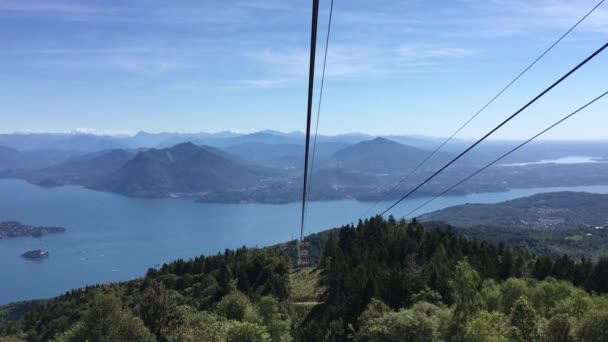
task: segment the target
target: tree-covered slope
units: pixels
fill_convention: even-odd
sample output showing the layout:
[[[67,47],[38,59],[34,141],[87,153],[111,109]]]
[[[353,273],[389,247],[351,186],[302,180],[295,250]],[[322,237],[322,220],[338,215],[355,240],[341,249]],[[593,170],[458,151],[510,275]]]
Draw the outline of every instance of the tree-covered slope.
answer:
[[[116,171],[132,158],[136,154],[132,151],[120,149],[106,150],[88,153],[70,158],[52,165],[34,169],[18,170],[4,173],[4,176],[23,179],[34,184],[58,186],[60,185],[73,184],[87,186],[93,186],[101,179]],[[42,151],[29,153],[43,153]]]
[[[402,173],[414,167],[428,155],[429,151],[405,145],[383,138],[375,138],[375,139],[358,143],[335,152],[333,156],[329,159],[325,166],[332,168],[339,168],[369,172],[391,173],[396,172]],[[447,155],[444,153],[439,153],[438,158]]]
[[[260,172],[214,152],[210,149],[200,147],[190,143],[184,143],[165,149],[152,149],[139,153],[118,170],[110,175],[104,180],[94,186],[98,189],[121,193],[132,196],[151,197],[160,197],[175,194],[193,194],[230,189],[238,189],[254,185],[259,181],[262,176]]]
[[[579,192],[557,192],[555,193],[545,193],[494,204],[468,204],[455,206],[429,213],[421,216],[419,220],[428,221],[443,221],[459,227],[485,226],[489,227],[543,229],[570,229],[608,226],[608,195],[595,194]]]
[[[68,159],[82,154],[82,152],[73,151],[57,150],[44,149],[38,150],[18,150],[10,147],[0,146],[0,171],[6,170],[17,171],[39,169],[63,162]]]
[[[38,172],[41,176],[55,179],[59,182],[63,183],[90,184],[94,182],[101,177],[106,176],[116,171],[128,162],[134,156],[134,152],[120,149],[115,149],[91,153],[68,160],[65,162],[43,169]]]
[[[44,301],[17,304],[0,307],[0,335],[11,341],[160,341],[387,341],[391,340],[443,342],[494,341],[605,341],[608,336],[608,259],[604,258],[595,263],[565,257],[555,258],[534,255],[523,249],[468,239],[449,229],[428,229],[418,223],[375,218],[331,231],[322,246],[318,269],[294,271],[287,255],[275,249],[291,251],[291,244],[273,248],[228,250],[218,255],[177,261],[149,270],[144,278],[118,284],[107,284],[71,291],[62,296]]]
[[[572,341],[592,341],[596,338],[608,338],[604,329],[608,327],[608,298],[604,296],[591,296],[580,288],[605,293],[608,289],[608,258],[593,264],[587,260],[575,261],[565,256],[557,259],[543,256],[534,256],[525,250],[465,238],[451,230],[430,230],[415,222],[397,222],[377,217],[354,226],[346,226],[331,234],[322,252],[320,284],[324,287],[323,303],[315,306],[297,333],[299,340],[336,340],[385,341],[394,340],[417,341],[537,341],[554,340],[558,322],[569,321],[564,328],[566,336],[572,336]]]

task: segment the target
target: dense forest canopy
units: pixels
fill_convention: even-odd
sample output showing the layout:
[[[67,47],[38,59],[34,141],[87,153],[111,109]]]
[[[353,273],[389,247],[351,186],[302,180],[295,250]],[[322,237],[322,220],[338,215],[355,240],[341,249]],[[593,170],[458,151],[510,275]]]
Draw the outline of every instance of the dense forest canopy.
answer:
[[[525,249],[466,238],[450,229],[427,228],[416,221],[408,222],[375,217],[368,220],[334,230],[324,236],[318,248],[321,252],[316,269],[294,270],[289,254],[292,245],[272,248],[227,250],[217,255],[176,261],[148,271],[145,278],[118,284],[99,285],[72,291],[50,300],[14,304],[0,308],[0,341],[291,341],[333,341],[348,340],[373,341],[608,341],[608,259],[602,257],[596,262],[564,256],[557,258],[533,254]]]

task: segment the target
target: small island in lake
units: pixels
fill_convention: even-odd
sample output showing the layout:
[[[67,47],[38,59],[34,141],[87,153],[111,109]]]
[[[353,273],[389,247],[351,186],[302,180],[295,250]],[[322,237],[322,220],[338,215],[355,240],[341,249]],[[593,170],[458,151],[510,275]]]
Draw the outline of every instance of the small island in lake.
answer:
[[[38,227],[29,225],[25,225],[18,222],[0,222],[0,239],[19,237],[27,236],[36,237],[41,237],[53,233],[62,233],[66,231],[66,229],[62,227]]]
[[[49,253],[47,251],[39,250],[33,250],[23,253],[21,256],[26,259],[35,261],[44,259],[49,257]]]

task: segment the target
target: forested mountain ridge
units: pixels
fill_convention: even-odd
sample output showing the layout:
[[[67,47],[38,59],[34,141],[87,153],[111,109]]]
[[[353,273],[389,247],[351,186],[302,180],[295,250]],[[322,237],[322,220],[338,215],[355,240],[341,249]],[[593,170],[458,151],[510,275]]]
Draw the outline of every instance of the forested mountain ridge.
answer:
[[[608,225],[608,195],[586,193],[582,192],[555,192],[539,194],[533,196],[492,204],[467,204],[450,207],[422,215],[418,218],[423,221],[442,221],[460,227],[473,227],[477,226],[511,228],[544,229],[602,228]]]
[[[333,155],[327,163],[326,167],[331,167],[362,171],[383,173],[402,172],[413,168],[429,154],[429,151],[405,145],[380,137],[372,140],[364,141],[337,151]],[[438,153],[438,158],[449,156],[449,153]]]
[[[63,162],[71,158],[81,155],[83,153],[76,151],[57,150],[39,149],[41,150],[26,151],[18,150],[10,147],[0,146],[0,171],[5,170],[30,170],[43,168]]]
[[[128,149],[139,148],[164,148],[187,142],[192,142],[198,145],[207,145],[217,147],[223,147],[246,143],[260,143],[271,144],[282,143],[304,145],[304,134],[298,131],[285,133],[271,130],[263,130],[258,132],[246,133],[240,133],[227,131],[212,133],[207,132],[193,133],[165,132],[156,133],[140,132],[134,135],[99,135],[80,132],[60,133],[18,133],[0,134],[0,145],[14,148],[31,150],[38,149],[71,150],[80,150],[88,152],[120,148]],[[318,142],[335,142],[352,144],[367,140],[374,139],[373,135],[355,132],[346,134],[328,135],[318,135]],[[432,147],[439,139],[422,136],[401,135],[386,136],[386,138],[406,144],[423,148]]]
[[[117,170],[121,167],[135,155],[135,151],[129,151],[121,149],[106,150],[79,155],[40,169],[36,169],[14,170],[6,171],[0,175],[8,178],[13,177],[26,180],[30,183],[47,186],[75,185],[92,186],[99,180]]]
[[[162,197],[174,194],[194,194],[227,189],[236,189],[256,185],[263,176],[259,171],[215,153],[212,150],[197,146],[191,143],[184,143],[165,149],[152,149],[139,153],[132,159],[115,172],[93,186],[93,188],[115,192],[131,196],[144,197]]]
[[[75,184],[91,185],[98,180],[118,170],[130,160],[136,152],[119,149],[92,153],[65,161],[66,162],[43,169],[39,172],[46,178],[56,179],[58,183]]]
[[[0,335],[9,335],[16,340],[65,342],[86,340],[139,341],[337,341],[347,340],[372,341],[390,340],[463,342],[467,341],[565,341],[603,341],[607,339],[608,313],[608,259],[604,258],[595,263],[585,260],[536,256],[523,249],[466,239],[449,229],[426,229],[421,223],[374,218],[330,232],[323,246],[318,272],[302,271],[294,272],[287,256],[269,249],[240,249],[213,256],[176,261],[149,271],[145,278],[118,284],[99,286],[69,292],[62,296],[40,303],[29,303],[0,307]]]

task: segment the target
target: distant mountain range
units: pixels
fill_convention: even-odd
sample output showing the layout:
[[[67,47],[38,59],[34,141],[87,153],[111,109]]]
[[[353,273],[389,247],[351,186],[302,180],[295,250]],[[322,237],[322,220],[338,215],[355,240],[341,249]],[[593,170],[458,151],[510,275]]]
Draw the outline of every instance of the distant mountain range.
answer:
[[[9,145],[0,147],[0,178],[19,178],[42,186],[81,185],[89,188],[140,197],[195,196],[201,201],[230,203],[241,202],[283,203],[297,201],[301,192],[304,149],[302,132],[283,133],[272,131],[263,131],[251,134],[240,134],[229,132],[190,134],[158,133],[139,133],[134,136],[98,136],[82,134],[24,134],[0,135],[0,141]],[[373,137],[359,133],[320,137],[310,149],[315,152],[310,195],[312,200],[328,200],[351,199],[374,201],[384,197],[386,192],[428,157],[440,142],[433,138],[414,136]],[[572,143],[554,142],[541,142],[530,145],[531,153],[515,155],[503,163],[534,161],[576,155],[598,157],[599,163],[557,164],[547,163],[509,167],[497,165],[452,191],[451,194],[500,191],[516,188],[608,184],[608,144],[601,142]],[[436,194],[472,172],[486,161],[512,146],[512,142],[492,143],[475,150],[467,157],[450,167],[448,171],[415,193],[416,197]],[[388,195],[388,199],[396,198],[404,191],[411,188],[455,155],[448,149],[438,153],[403,182],[399,188]]]
[[[8,147],[20,150],[56,150],[83,151],[87,152],[128,147],[130,138],[125,136],[103,136],[88,134],[81,134],[77,133],[73,134],[37,133],[16,133],[14,134],[0,134],[0,146]]]
[[[302,132],[294,132],[286,133],[269,130],[264,130],[258,132],[243,134],[226,131],[215,133],[154,133],[140,132],[133,136],[119,135],[98,135],[78,133],[24,133],[0,134],[0,146],[12,148],[19,150],[64,150],[90,152],[111,149],[164,148],[187,142],[191,142],[197,145],[205,145],[217,147],[228,147],[233,145],[258,143],[267,144],[284,144],[303,145],[305,140]],[[362,133],[349,133],[351,134],[327,135],[319,135],[316,140],[321,143],[326,142],[334,142],[350,144],[373,139],[375,136]],[[421,148],[428,148],[437,143],[438,139],[421,136],[387,136],[385,137],[403,144],[409,145]]]
[[[594,194],[579,192],[557,192],[553,193],[545,193],[532,196],[494,204],[468,204],[455,206],[436,211],[420,216],[419,219],[425,221],[442,221],[460,227],[491,227],[541,229],[570,229],[604,227],[608,230],[608,195]]]

